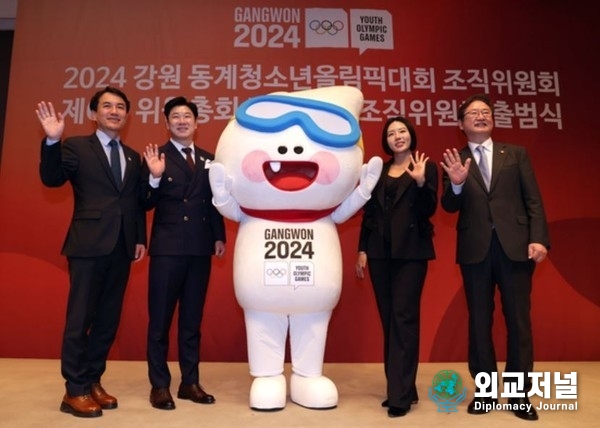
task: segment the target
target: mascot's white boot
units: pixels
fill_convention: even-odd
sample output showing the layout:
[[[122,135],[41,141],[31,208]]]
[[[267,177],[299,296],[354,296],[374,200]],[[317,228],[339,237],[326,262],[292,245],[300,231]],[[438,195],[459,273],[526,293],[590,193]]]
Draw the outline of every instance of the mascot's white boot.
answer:
[[[293,373],[291,376],[290,388],[291,390],[290,395],[293,402],[304,407],[314,409],[330,409],[336,407],[338,402],[338,392],[334,383],[328,378],[324,376],[310,377],[306,377]]]
[[[256,377],[253,382],[251,387],[249,404],[251,409],[266,411],[282,410],[286,404],[286,381],[285,377],[282,373],[281,375],[260,377]]]

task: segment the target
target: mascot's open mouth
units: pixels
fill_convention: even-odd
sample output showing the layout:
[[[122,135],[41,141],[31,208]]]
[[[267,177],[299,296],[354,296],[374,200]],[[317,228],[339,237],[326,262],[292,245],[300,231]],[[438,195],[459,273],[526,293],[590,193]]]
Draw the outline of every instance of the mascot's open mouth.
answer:
[[[285,191],[294,191],[301,190],[309,186],[316,178],[318,171],[318,164],[311,162],[291,162],[271,161],[263,163],[263,171],[269,183],[278,189]]]

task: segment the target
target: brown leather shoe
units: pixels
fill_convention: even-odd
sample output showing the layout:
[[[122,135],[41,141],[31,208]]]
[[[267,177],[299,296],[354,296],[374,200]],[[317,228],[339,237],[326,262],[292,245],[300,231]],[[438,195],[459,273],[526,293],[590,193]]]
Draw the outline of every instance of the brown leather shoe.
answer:
[[[65,394],[62,402],[60,406],[60,412],[69,413],[77,417],[85,417],[89,418],[102,416],[102,410],[100,406],[90,395],[72,396]]]
[[[190,400],[197,403],[206,404],[213,404],[215,401],[215,397],[205,392],[200,385],[196,384],[192,385],[185,385],[181,384],[178,391],[177,397],[180,399],[185,399]]]
[[[150,395],[150,402],[152,407],[163,410],[171,410],[175,409],[175,404],[168,388],[152,388]]]
[[[99,404],[102,409],[114,409],[118,407],[118,403],[116,398],[108,394],[101,385],[100,383],[93,383],[91,386],[91,397]]]

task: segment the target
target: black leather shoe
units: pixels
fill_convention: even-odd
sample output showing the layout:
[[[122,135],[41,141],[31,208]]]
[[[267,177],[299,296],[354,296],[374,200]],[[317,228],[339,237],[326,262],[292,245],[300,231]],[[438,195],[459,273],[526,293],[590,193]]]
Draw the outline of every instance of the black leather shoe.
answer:
[[[390,406],[387,412],[389,417],[393,418],[397,417],[401,417],[406,415],[409,409],[402,408],[400,407]]]
[[[516,398],[509,398],[508,404],[517,407],[512,410],[515,415],[519,418],[532,421],[538,420],[538,416],[536,411],[529,401],[528,397],[518,397]]]
[[[495,405],[498,401],[489,397],[474,397],[470,403],[467,408],[467,412],[474,415],[485,414],[489,412],[487,405]]]
[[[213,404],[215,401],[215,397],[205,392],[200,385],[196,384],[192,385],[185,385],[181,384],[179,388],[177,396],[180,399],[185,399],[190,400],[197,403],[204,404]]]
[[[381,407],[389,407],[389,400],[387,399],[383,401],[382,400]],[[411,406],[412,405],[418,404],[418,398],[414,398],[411,402]]]
[[[150,395],[150,402],[153,407],[162,410],[171,410],[175,409],[175,404],[168,388],[152,388]]]

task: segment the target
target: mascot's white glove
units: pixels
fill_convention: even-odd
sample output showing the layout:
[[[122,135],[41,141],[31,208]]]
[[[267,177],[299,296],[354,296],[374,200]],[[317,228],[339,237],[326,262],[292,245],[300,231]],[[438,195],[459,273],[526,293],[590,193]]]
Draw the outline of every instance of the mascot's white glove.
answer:
[[[370,199],[371,194],[377,183],[381,174],[383,163],[382,159],[377,156],[371,158],[367,164],[363,164],[362,167],[360,179],[358,189],[359,194],[366,200]]]
[[[224,165],[213,161],[210,165],[209,174],[209,179],[213,197],[213,204],[217,207],[222,206],[228,203],[231,196],[231,186],[232,182],[231,177],[227,176]]]
[[[372,192],[380,177],[383,166],[383,160],[379,157],[372,157],[368,163],[362,165],[360,180],[358,185],[353,191],[336,209],[331,215],[332,220],[336,223],[341,223],[345,221],[357,212],[370,198]]]
[[[232,188],[232,178],[227,175],[224,165],[217,162],[212,162],[209,171],[209,180],[213,196],[212,203],[223,216],[232,220],[240,222],[242,212],[240,207],[231,194]]]

